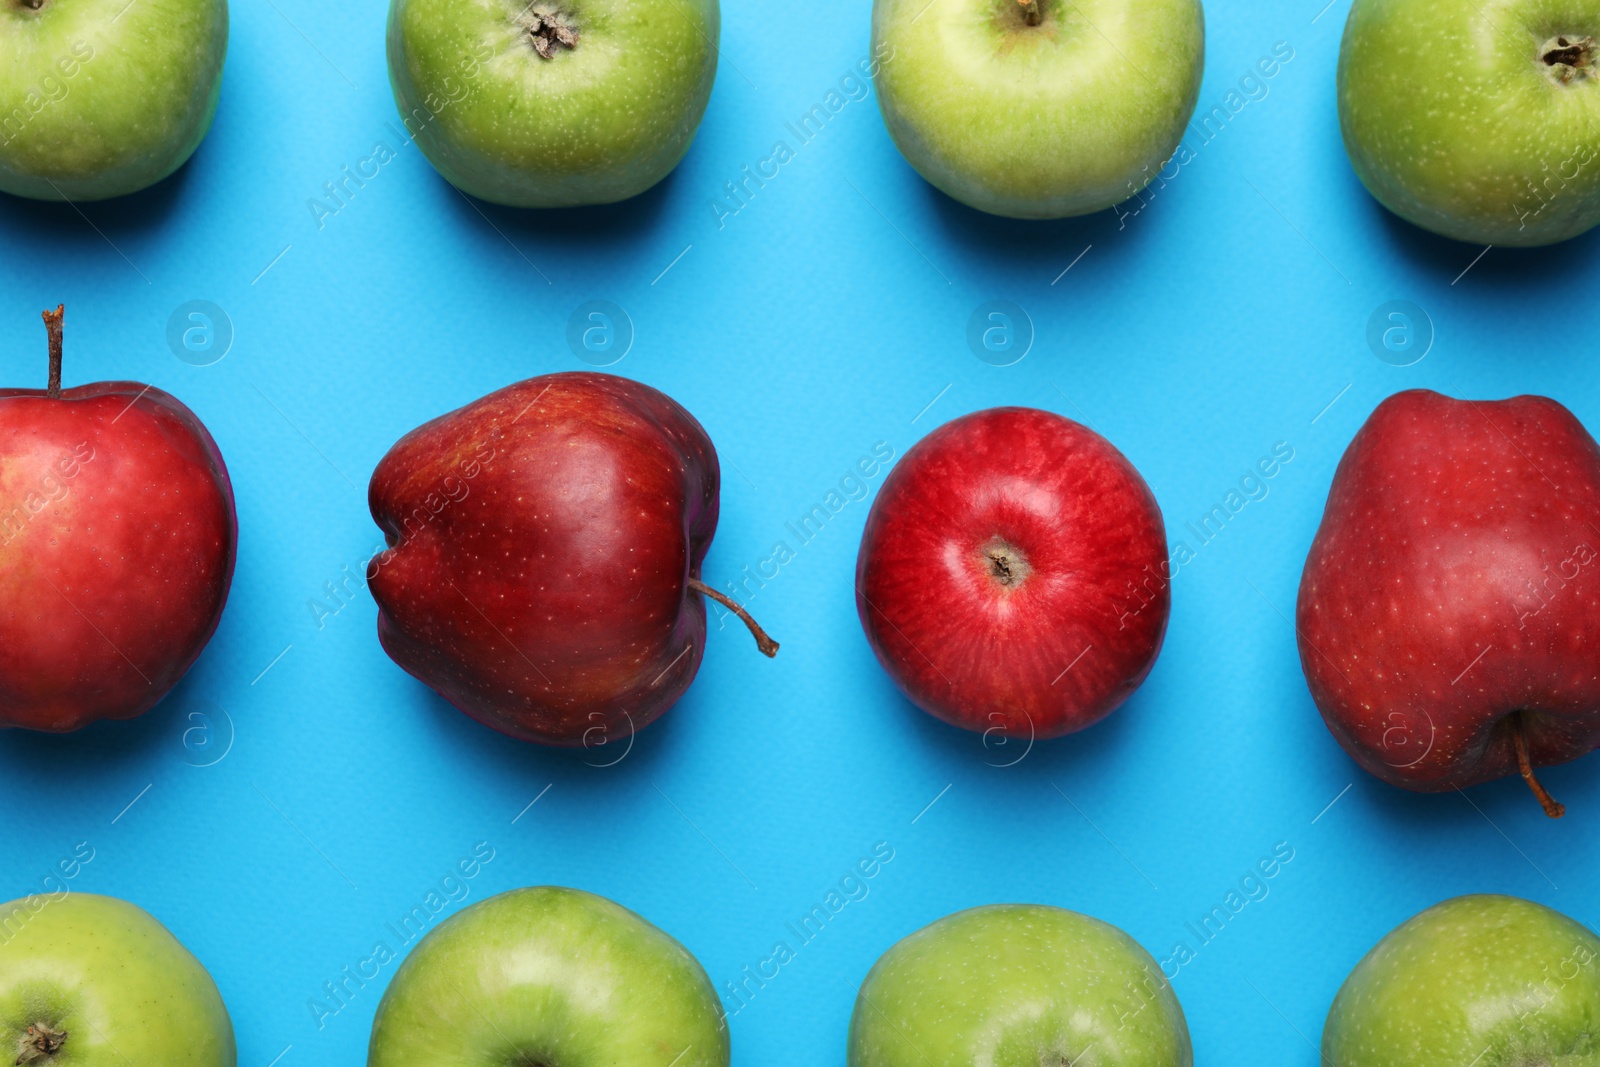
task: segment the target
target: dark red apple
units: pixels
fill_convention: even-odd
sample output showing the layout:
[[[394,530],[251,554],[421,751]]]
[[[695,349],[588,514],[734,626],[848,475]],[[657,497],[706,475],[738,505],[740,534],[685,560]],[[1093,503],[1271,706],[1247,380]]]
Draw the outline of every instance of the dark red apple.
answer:
[[[511,736],[553,745],[595,745],[620,740],[659,717],[689,688],[701,661],[706,639],[705,595],[725,604],[748,623],[767,656],[778,649],[737,605],[699,581],[700,568],[715,531],[719,505],[719,464],[711,441],[695,418],[664,393],[618,376],[573,371],[516,383],[411,431],[378,464],[369,487],[370,509],[391,547],[374,559],[368,570],[382,645],[395,662],[475,719]]]
[[[1149,488],[1129,461],[1099,433],[1056,414],[1025,408],[995,408],[964,416],[940,427],[910,449],[886,478],[867,519],[857,564],[857,606],[862,625],[880,662],[915,705],[956,726],[1013,737],[1053,737],[1090,726],[1120,705],[1148,675],[1161,645],[1169,615],[1170,583],[1163,520]]]
[[[1600,746],[1600,475],[1597,443],[1569,411],[1551,399],[1528,395],[1501,401],[1454,400],[1425,389],[1392,395],[1376,408],[1342,457],[1301,579],[1297,613],[1300,659],[1313,698],[1333,736],[1360,765],[1387,782],[1417,791],[1445,791],[1521,772],[1552,816],[1563,810],[1539,787],[1532,768],[1571,760]]]
[[[222,457],[205,427],[185,405],[161,390],[134,382],[102,382],[66,389],[60,387],[62,309],[45,313],[52,348],[48,389],[0,389],[0,725],[66,733],[100,719],[125,719],[139,715],[160,700],[192,665],[219,623],[235,566],[237,527],[232,489]]]

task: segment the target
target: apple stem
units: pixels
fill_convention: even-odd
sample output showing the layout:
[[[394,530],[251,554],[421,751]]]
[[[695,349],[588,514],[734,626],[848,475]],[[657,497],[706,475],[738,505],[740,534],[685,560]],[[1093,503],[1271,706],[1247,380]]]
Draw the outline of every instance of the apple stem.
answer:
[[[1512,717],[1510,729],[1519,767],[1520,773],[1543,808],[1546,815],[1552,818],[1559,818],[1564,815],[1565,807],[1548,793],[1535,776],[1529,755],[1524,730],[1522,715],[1518,713]]]
[[[49,365],[47,394],[52,398],[58,398],[61,393],[61,376],[63,349],[63,330],[64,304],[59,304],[54,311],[45,310],[41,313],[47,329],[49,349]]]
[[[1042,19],[1042,13],[1040,9],[1041,0],[1017,0],[1023,11],[1026,24],[1032,26],[1038,26]]]
[[[691,577],[687,582],[691,589],[720,603],[744,622],[754,637],[760,651],[770,658],[775,656],[780,647],[746,611],[732,599],[707,585],[699,579]]]
[[[59,1053],[69,1036],[66,1031],[55,1030],[43,1021],[28,1026],[20,1046],[20,1051],[15,1063],[21,1065],[30,1063],[34,1060]]]

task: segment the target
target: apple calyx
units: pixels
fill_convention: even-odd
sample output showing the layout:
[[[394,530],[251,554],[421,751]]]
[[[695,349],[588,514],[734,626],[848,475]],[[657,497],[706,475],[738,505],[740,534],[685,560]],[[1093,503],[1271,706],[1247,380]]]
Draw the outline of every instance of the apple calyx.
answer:
[[[1032,568],[1025,554],[1013,544],[996,534],[980,548],[979,554],[989,578],[998,585],[1007,589],[1013,589],[1021,585],[1031,573]]]
[[[68,1032],[54,1029],[44,1022],[38,1022],[29,1026],[21,1041],[19,1054],[14,1062],[17,1065],[24,1065],[59,1052],[67,1040]]]
[[[544,60],[552,59],[558,47],[568,50],[575,50],[580,38],[580,32],[575,20],[564,11],[546,4],[537,4],[528,8],[517,20],[524,27],[534,51]]]
[[[1016,0],[1022,9],[1025,23],[1030,26],[1037,26],[1042,22],[1041,0]]]
[[[1524,713],[1519,711],[1512,714],[1508,720],[1511,735],[1520,773],[1541,805],[1546,815],[1552,818],[1561,818],[1565,812],[1565,807],[1548,793],[1535,775],[1529,754],[1525,734]]]
[[[1595,38],[1591,36],[1580,37],[1561,35],[1546,41],[1539,53],[1544,63],[1552,69],[1551,74],[1565,85],[1577,77],[1593,75],[1595,61]]]
[[[748,613],[745,609],[732,599],[709,586],[699,579],[691,577],[687,583],[689,588],[720,603],[743,622],[751,632],[756,641],[759,650],[769,658],[774,657],[780,647]]]
[[[61,373],[62,365],[64,304],[59,304],[55,311],[45,310],[41,314],[46,326],[49,350],[49,363],[47,393],[50,398],[59,398],[61,391]]]

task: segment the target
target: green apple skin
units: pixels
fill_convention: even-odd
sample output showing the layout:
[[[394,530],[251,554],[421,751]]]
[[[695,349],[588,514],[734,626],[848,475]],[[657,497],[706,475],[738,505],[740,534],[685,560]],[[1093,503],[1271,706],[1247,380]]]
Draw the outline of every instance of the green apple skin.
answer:
[[[217,106],[228,39],[227,0],[44,0],[36,9],[26,0],[0,0],[0,191],[33,199],[83,201],[106,199],[136,192],[170,175],[188,160],[208,132]]]
[[[1509,246],[1538,246],[1569,239],[1600,223],[1600,84],[1591,42],[1580,66],[1546,63],[1546,43],[1564,36],[1571,42],[1600,35],[1600,7],[1591,0],[1505,0],[1487,5],[1477,0],[1354,0],[1345,28],[1338,66],[1338,106],[1344,141],[1355,172],[1376,199],[1395,214],[1423,228],[1464,242]]]
[[[617,202],[644,192],[670,173],[686,153],[707,106],[715,74],[720,22],[717,0],[484,0],[393,0],[389,14],[387,46],[391,86],[405,126],[437,170],[459,189],[481,199],[506,206],[548,208]],[[548,60],[539,56],[522,21],[533,8],[559,11],[577,27],[576,47],[556,49]]]
[[[428,933],[399,968],[379,1004],[369,1046],[368,1067],[715,1067],[729,1065],[729,1037],[717,996],[702,966],[680,943],[636,914],[603,897],[573,889],[544,886],[508,891],[461,910]]]
[[[1067,1063],[1093,1067],[1190,1067],[1194,1059],[1182,1009],[1154,959],[1121,929],[1066,909],[1037,905],[992,905],[959,912],[930,924],[895,944],[876,962],[861,987],[849,1027],[848,1067],[1034,1067]]]
[[[1427,909],[1390,932],[1357,965],[1340,988],[1327,1017],[1322,1038],[1323,1061],[1331,1067],[1554,1067],[1593,1067],[1600,1064],[1600,941],[1588,928],[1542,905],[1506,895],[1473,895],[1454,898]]]
[[[1037,0],[1039,23],[1031,26],[1018,0],[873,0],[871,43],[881,62],[876,84],[881,111],[893,140],[910,164],[935,187],[967,205],[995,215],[1037,219],[1082,215],[1105,209],[1140,192],[1173,154],[1197,101],[1203,68],[1204,18],[1199,0]]]
[[[30,1067],[155,1067],[236,1067],[236,1049],[232,1023],[217,987],[206,969],[163,925],[139,907],[116,898],[74,892],[36,895],[0,905],[0,1063],[28,1063]],[[40,1024],[65,1035],[57,1051],[30,1058],[28,1028]]]

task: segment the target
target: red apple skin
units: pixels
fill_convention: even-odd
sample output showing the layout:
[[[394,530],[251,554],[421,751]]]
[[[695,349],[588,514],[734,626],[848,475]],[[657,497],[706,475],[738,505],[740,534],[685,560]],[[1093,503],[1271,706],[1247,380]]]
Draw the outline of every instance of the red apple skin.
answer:
[[[1103,437],[1086,427],[1050,412],[1009,406],[981,411],[946,423],[910,449],[886,478],[867,519],[857,563],[858,617],[878,660],[913,704],[954,726],[1009,737],[1054,737],[1086,728],[1118,707],[1147,677],[1162,644],[1171,604],[1164,522],[1150,489],[1130,462]],[[990,551],[1020,552],[1027,573],[1006,585],[996,573]]]
[[[131,719],[155,705],[189,669],[215,630],[226,602],[236,560],[237,524],[232,488],[221,454],[200,420],[181,402],[159,389],[132,382],[101,382],[64,390],[57,398],[35,389],[0,389],[0,726],[68,733],[100,719]]]
[[[1455,400],[1424,389],[1394,394],[1379,405],[1351,442],[1336,471],[1324,515],[1303,570],[1297,609],[1300,659],[1313,698],[1333,736],[1360,765],[1384,781],[1416,791],[1447,791],[1519,772],[1508,717],[1519,711],[1533,765],[1567,762],[1600,746],[1600,474],[1600,448],[1569,410],[1548,397],[1522,396],[1500,401]]]
[[[663,392],[623,378],[586,371],[539,376],[507,387],[407,433],[379,463],[368,488],[371,512],[392,546],[368,568],[382,645],[395,662],[474,719],[513,737],[564,747],[621,742],[665,712],[688,689],[702,659],[707,631],[703,599],[686,584],[698,575],[717,523],[720,475],[714,446],[695,418]]]

